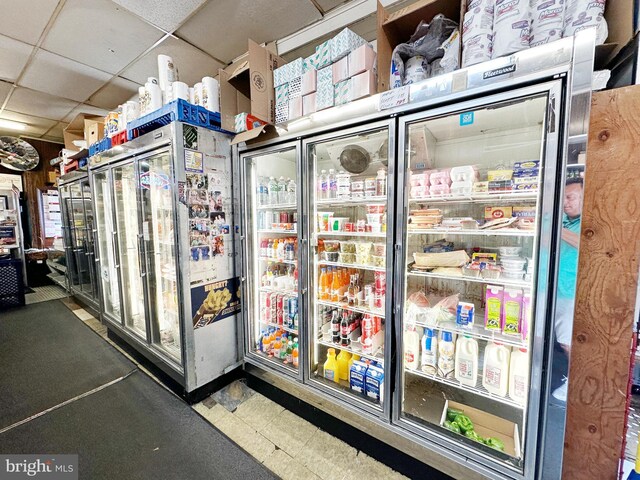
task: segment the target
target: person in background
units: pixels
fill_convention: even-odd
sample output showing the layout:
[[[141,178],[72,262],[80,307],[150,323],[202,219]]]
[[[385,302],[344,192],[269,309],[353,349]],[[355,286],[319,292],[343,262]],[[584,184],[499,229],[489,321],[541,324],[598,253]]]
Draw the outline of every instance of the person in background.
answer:
[[[559,257],[559,267],[555,317],[554,325],[556,340],[569,359],[570,353],[573,325],[578,259],[578,250],[580,235],[582,206],[583,202],[583,179],[581,174],[568,179],[565,187],[563,208],[564,212],[562,224],[561,243]],[[565,377],[563,384],[552,392],[553,397],[562,402],[566,402],[568,385]]]

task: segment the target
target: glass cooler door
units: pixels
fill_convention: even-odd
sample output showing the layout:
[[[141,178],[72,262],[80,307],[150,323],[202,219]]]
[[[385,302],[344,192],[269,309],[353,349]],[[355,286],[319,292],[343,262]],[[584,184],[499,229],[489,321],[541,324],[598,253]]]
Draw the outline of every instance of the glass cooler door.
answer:
[[[527,460],[524,456],[526,441],[535,442],[542,356],[540,338],[544,331],[555,176],[557,151],[549,138],[557,136],[558,120],[548,102],[555,89],[532,87],[530,95],[517,98],[501,96],[491,105],[468,104],[468,109],[426,118],[415,115],[400,127],[405,144],[402,175],[404,212],[397,239],[405,248],[399,260],[397,297],[401,306],[397,328],[401,390],[399,417],[418,433],[446,438],[454,455],[467,451],[491,466],[523,472]],[[532,370],[538,380],[530,383]]]
[[[244,197],[244,268],[247,273],[244,295],[246,300],[245,304],[246,352],[252,357],[292,375],[299,376],[300,340],[299,328],[302,317],[302,297],[299,291],[299,260],[301,240],[299,230],[299,149],[294,145],[255,153],[249,153],[242,157]]]
[[[389,163],[389,123],[385,122],[364,130],[360,128],[341,133],[340,137],[328,135],[305,143],[308,197],[308,222],[310,246],[308,267],[309,289],[309,378],[318,386],[356,408],[368,410],[378,415],[389,403],[385,397],[384,379],[389,386],[389,355],[385,356],[391,327],[392,234],[394,203],[389,189],[394,177],[393,162]]]
[[[89,180],[81,180],[80,186],[82,191],[85,220],[85,230],[86,252],[89,280],[84,293],[96,302],[99,302],[98,291],[98,286],[96,274],[96,258],[94,240],[95,227],[92,200],[92,195]]]
[[[72,242],[74,256],[77,269],[77,275],[74,279],[72,286],[76,287],[76,291],[84,293],[90,288],[90,277],[88,264],[87,251],[86,222],[85,220],[83,195],[80,183],[77,181],[69,184],[69,191],[70,197],[68,201],[69,210],[69,214],[71,222],[70,229],[70,238]]]

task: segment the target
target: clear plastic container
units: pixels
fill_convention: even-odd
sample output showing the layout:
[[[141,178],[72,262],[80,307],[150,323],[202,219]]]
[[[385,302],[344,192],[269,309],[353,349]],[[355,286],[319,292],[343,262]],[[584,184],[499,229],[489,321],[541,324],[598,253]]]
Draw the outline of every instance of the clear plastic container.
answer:
[[[383,258],[386,254],[386,246],[383,242],[378,244],[374,244],[373,247],[373,255],[378,256],[382,256]]]
[[[525,269],[526,260],[521,257],[501,257],[501,263],[505,271],[516,272],[521,272]]]
[[[361,255],[369,255],[371,251],[372,246],[372,242],[359,242],[355,243],[356,253],[356,254]]]
[[[371,257],[372,257],[370,253],[363,253],[361,254],[356,254],[355,258],[356,262],[354,263],[361,265],[369,265],[371,261]]]
[[[340,241],[340,251],[343,253],[348,253],[355,254],[356,252],[356,243],[352,241]]]
[[[340,248],[340,242],[335,240],[324,240],[324,247],[325,251],[330,252],[339,252]]]
[[[383,267],[385,266],[386,258],[385,256],[381,256],[374,255],[370,256],[371,259],[369,264],[375,267]]]
[[[502,277],[503,279],[512,280],[522,280],[523,278],[523,273],[522,271],[518,272],[516,272],[504,270],[502,273]]]
[[[480,275],[480,269],[476,267],[476,268],[473,267],[469,265],[462,267],[462,271],[463,275],[464,276],[472,278],[478,278]]]
[[[352,264],[355,263],[356,259],[356,255],[353,253],[339,253],[339,262],[348,264]]]
[[[430,182],[431,186],[444,185],[451,185],[450,169],[439,170],[431,173],[430,178]]]
[[[490,279],[495,280],[500,278],[501,274],[501,270],[496,268],[497,269],[492,269],[486,268],[482,270],[481,271],[481,277],[484,279]]]
[[[508,256],[518,257],[522,251],[522,247],[518,246],[502,246],[498,248],[498,250],[501,258],[504,257],[510,257]]]
[[[450,186],[447,184],[435,184],[430,187],[430,192],[431,196],[439,196],[448,195],[451,193]]]
[[[451,168],[450,173],[450,177],[452,182],[470,182],[471,184],[478,179],[478,172],[474,166],[462,166],[460,167],[455,167]]]
[[[451,184],[450,191],[452,195],[460,195],[458,196],[466,195],[470,195],[473,191],[473,182],[469,181],[467,182],[454,182]]]
[[[338,262],[340,257],[340,253],[336,252],[324,251],[321,256],[322,260],[332,262]]]

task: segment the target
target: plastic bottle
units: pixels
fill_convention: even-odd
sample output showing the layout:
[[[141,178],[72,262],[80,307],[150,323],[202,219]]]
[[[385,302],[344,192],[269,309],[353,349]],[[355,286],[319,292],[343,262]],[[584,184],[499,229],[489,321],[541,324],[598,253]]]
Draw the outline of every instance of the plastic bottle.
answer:
[[[288,197],[288,203],[292,204],[296,204],[297,202],[297,198],[296,191],[297,187],[296,182],[294,179],[289,179],[287,187]]]
[[[318,297],[321,300],[327,300],[327,291],[329,287],[328,282],[328,275],[325,268],[321,268],[321,273],[318,282],[319,286]]]
[[[278,179],[277,183],[278,193],[277,199],[277,203],[280,205],[287,203],[287,183],[284,177],[282,176]]]
[[[350,344],[350,338],[349,317],[346,311],[343,311],[342,318],[340,325],[340,345],[347,348]]]
[[[386,196],[387,190],[387,180],[386,171],[382,168],[377,171],[376,186],[376,196]]]
[[[373,354],[373,338],[375,334],[375,323],[371,315],[367,313],[363,316],[361,324],[361,340],[362,349],[363,353],[368,354]]]
[[[328,178],[326,170],[321,170],[321,173],[319,181],[319,187],[318,198],[321,199],[327,199],[328,197],[328,191],[329,187],[328,182]]]
[[[324,364],[324,377],[329,380],[339,383],[338,365],[337,364],[335,349],[333,348],[328,348],[327,359]]]
[[[453,378],[455,370],[455,363],[454,359],[455,349],[451,332],[443,331],[441,339],[438,347],[439,351],[438,366],[438,375],[444,378]]]
[[[422,351],[421,364],[421,370],[426,373],[434,375],[436,374],[438,365],[437,361],[438,355],[437,356],[438,348],[437,334],[433,329],[425,328],[421,344]]]
[[[331,321],[332,342],[339,345],[340,339],[340,325],[341,321],[337,310],[333,310]]]
[[[340,291],[342,286],[342,282],[341,275],[338,271],[334,271],[332,276],[331,293],[330,300],[333,302],[339,302],[340,298]]]
[[[485,389],[492,393],[503,397],[507,395],[509,379],[509,371],[510,351],[506,346],[496,343],[488,343],[484,355],[484,366],[482,383]]]
[[[280,354],[280,350],[282,346],[281,337],[279,336],[277,336],[273,346],[273,356],[277,358],[278,358]]]
[[[334,169],[329,169],[328,180],[329,187],[328,190],[328,197],[334,200],[337,196],[337,179],[336,174]]]
[[[296,368],[297,369],[299,365],[299,357],[298,348],[299,347],[295,346],[292,352],[292,363],[295,369]]]
[[[529,356],[527,350],[523,348],[512,350],[509,371],[509,395],[513,400],[522,405],[526,405],[528,390],[529,366]]]
[[[477,383],[478,361],[478,341],[465,335],[458,338],[456,345],[455,360],[455,377],[461,384],[473,387],[476,387]]]
[[[341,350],[339,354],[338,354],[336,358],[338,366],[338,372],[340,380],[349,381],[349,363],[351,359],[351,354],[345,350]]]
[[[404,334],[404,362],[405,368],[413,370],[418,370],[418,366],[420,365],[420,335],[415,326],[408,326]]]
[[[269,179],[268,188],[268,198],[269,202],[267,202],[271,205],[277,205],[278,203],[278,184],[274,177],[270,177]]]

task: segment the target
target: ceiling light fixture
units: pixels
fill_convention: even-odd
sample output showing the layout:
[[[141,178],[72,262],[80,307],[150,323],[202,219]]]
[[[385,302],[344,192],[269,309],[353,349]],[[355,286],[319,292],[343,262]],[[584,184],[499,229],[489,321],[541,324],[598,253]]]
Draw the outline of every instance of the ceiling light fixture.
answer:
[[[12,121],[3,119],[0,119],[0,128],[3,128],[22,131],[26,130],[27,126],[26,124],[19,122]]]

